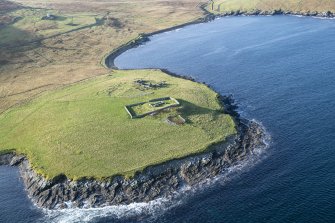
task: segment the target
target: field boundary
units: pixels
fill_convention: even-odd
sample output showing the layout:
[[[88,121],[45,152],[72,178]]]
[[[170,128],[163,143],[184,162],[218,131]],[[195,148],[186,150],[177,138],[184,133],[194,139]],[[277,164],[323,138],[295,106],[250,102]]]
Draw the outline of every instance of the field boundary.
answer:
[[[131,118],[132,119],[145,117],[145,116],[160,112],[166,109],[180,106],[180,102],[176,99],[172,97],[161,97],[163,98],[158,98],[152,99],[146,102],[141,102],[128,105],[125,106],[125,109]],[[153,111],[148,112],[141,114],[136,114],[136,112],[131,108],[140,105],[141,105],[152,102],[164,101],[166,100],[171,100],[175,102],[175,104],[173,104],[157,109]]]

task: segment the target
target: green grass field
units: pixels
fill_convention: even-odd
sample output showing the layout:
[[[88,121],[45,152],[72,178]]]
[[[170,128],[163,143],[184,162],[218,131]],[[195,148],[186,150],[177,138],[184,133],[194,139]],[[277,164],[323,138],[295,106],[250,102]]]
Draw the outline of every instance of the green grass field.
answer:
[[[210,8],[213,6],[209,5],[207,8],[210,12],[217,13],[221,13],[240,10],[243,11],[249,11],[259,9],[257,10],[270,11],[277,10],[279,9],[296,12],[325,12],[330,11],[335,12],[335,0],[214,0],[213,10]]]
[[[44,93],[39,97],[24,105],[12,108],[0,115],[0,152],[11,150],[27,155],[34,169],[39,173],[48,178],[52,178],[62,173],[73,179],[88,177],[102,178],[119,174],[131,176],[137,171],[151,165],[158,164],[168,160],[183,157],[206,150],[212,144],[224,140],[228,137],[236,134],[235,124],[231,116],[224,114],[217,98],[217,94],[204,85],[187,80],[172,77],[158,70],[141,70],[137,71],[115,71],[110,74],[85,81],[57,90]],[[131,119],[124,108],[125,105],[167,96],[175,97],[180,102],[181,106],[154,116],[149,116],[138,119]],[[134,87],[134,81],[140,78],[151,81],[166,81],[168,87],[143,90]],[[166,123],[166,117],[180,114],[187,120],[186,124],[178,126]]]

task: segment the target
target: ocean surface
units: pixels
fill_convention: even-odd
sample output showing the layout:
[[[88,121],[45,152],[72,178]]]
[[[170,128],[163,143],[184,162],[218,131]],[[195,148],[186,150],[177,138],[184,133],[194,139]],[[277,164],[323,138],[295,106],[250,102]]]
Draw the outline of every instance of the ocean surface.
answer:
[[[243,117],[256,120],[264,126],[271,138],[269,147],[251,159],[231,169],[230,172],[192,191],[185,191],[173,200],[159,200],[146,204],[136,204],[125,206],[86,210],[44,211],[33,206],[26,195],[17,169],[12,167],[0,167],[0,222],[230,222],[302,222],[335,222],[335,20],[287,16],[274,16],[272,17],[233,17],[221,18],[209,23],[192,25],[184,28],[152,36],[149,42],[139,47],[127,51],[116,59],[116,65],[121,69],[144,68],[165,68],[175,73],[190,76],[201,82],[205,82],[222,94],[232,94],[239,106],[239,111]]]

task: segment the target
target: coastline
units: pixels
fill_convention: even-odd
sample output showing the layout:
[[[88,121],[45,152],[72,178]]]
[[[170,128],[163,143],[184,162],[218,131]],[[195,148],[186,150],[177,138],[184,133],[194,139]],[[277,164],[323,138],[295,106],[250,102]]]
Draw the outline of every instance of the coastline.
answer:
[[[85,179],[77,181],[70,181],[64,176],[60,176],[56,179],[52,180],[47,180],[38,174],[30,167],[29,162],[24,156],[13,153],[2,155],[0,157],[0,164],[5,165],[18,166],[23,181],[27,190],[28,195],[38,207],[49,209],[78,208],[88,208],[101,207],[115,205],[124,205],[141,202],[148,202],[159,198],[168,197],[188,186],[193,186],[221,174],[230,167],[234,166],[238,162],[248,158],[255,148],[266,147],[264,131],[260,125],[251,121],[241,120],[239,123],[237,136],[220,144],[214,146],[207,152],[149,167],[143,171],[136,174],[133,178],[129,179],[122,176],[118,176],[107,178],[103,180]]]
[[[329,12],[312,12],[286,11],[279,9],[280,10],[266,11],[259,10],[247,11],[241,11],[239,10],[221,13],[215,14],[210,12],[206,9],[206,5],[199,6],[204,12],[204,17],[193,21],[161,30],[149,33],[141,34],[136,38],[120,46],[104,56],[101,61],[101,65],[106,68],[111,69],[118,70],[119,68],[115,66],[114,60],[119,56],[126,51],[130,49],[135,48],[151,40],[148,38],[151,36],[178,29],[191,25],[210,22],[218,18],[233,16],[276,16],[280,15],[297,16],[309,17],[322,18],[335,18],[335,13]],[[165,69],[161,69],[162,71],[167,73],[170,75],[178,77],[186,77],[180,75],[174,74]],[[151,69],[156,69],[155,67]],[[185,78],[189,79],[188,77]]]
[[[91,179],[87,179],[75,182],[67,180],[66,176],[61,176],[53,181],[48,181],[34,172],[29,166],[29,162],[25,157],[12,153],[0,155],[0,165],[8,165],[19,166],[21,174],[30,197],[38,206],[50,209],[61,208],[79,207],[83,208],[90,207],[98,207],[119,204],[127,204],[135,202],[146,202],[164,196],[168,196],[186,185],[191,186],[211,177],[221,174],[224,170],[233,165],[238,161],[246,158],[253,150],[256,146],[265,146],[264,140],[264,132],[261,126],[254,122],[241,119],[236,111],[236,108],[231,97],[220,96],[223,104],[227,107],[226,112],[234,117],[239,129],[237,136],[229,141],[216,146],[205,153],[188,157],[178,160],[173,160],[165,163],[150,167],[139,173],[132,179],[126,179],[120,175],[112,178],[108,178],[104,181],[98,181]],[[148,36],[172,30],[189,25],[203,22],[207,22],[221,16],[215,16],[211,14],[206,21],[202,20],[197,22],[193,22],[174,27],[164,30],[141,36],[137,41],[131,42],[120,47],[104,58],[104,63],[114,69],[118,69],[114,64],[114,59],[127,50],[137,46],[149,40]],[[161,70],[166,73],[180,78],[193,79],[172,73],[166,70]],[[236,14],[239,15],[266,15],[264,14]],[[285,14],[288,15],[299,15],[297,14]]]
[[[154,35],[171,31],[191,25],[209,22],[214,20],[217,16],[209,12],[205,9],[205,5],[203,5],[199,7],[203,10],[204,16],[204,17],[185,23],[160,30],[149,33],[143,33],[138,35],[138,37],[124,44],[113,50],[104,56],[101,61],[101,65],[107,69],[111,69],[118,70],[119,68],[115,66],[114,61],[117,57],[126,51],[132,48],[135,48],[145,43],[146,42],[150,41],[149,37],[153,35]],[[170,71],[166,73],[170,74]]]

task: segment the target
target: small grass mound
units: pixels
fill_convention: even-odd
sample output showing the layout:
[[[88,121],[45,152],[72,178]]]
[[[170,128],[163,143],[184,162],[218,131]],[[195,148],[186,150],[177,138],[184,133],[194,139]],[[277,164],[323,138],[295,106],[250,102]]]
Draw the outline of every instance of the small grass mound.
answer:
[[[118,71],[54,91],[45,93],[34,100],[22,106],[13,108],[0,115],[0,154],[6,151],[14,150],[27,155],[34,169],[48,178],[53,178],[63,173],[71,179],[86,177],[102,178],[115,175],[131,176],[137,171],[142,170],[147,166],[205,151],[210,145],[224,140],[228,137],[236,134],[235,124],[231,116],[223,113],[216,93],[204,85],[187,80],[176,78],[157,70],[141,70],[137,71]],[[168,95],[177,99],[182,106],[168,109],[152,116],[148,116],[138,119],[131,119],[124,109],[125,106],[141,101],[148,101],[155,98],[165,97]],[[134,88],[134,80],[144,79],[156,82],[164,81],[169,83],[166,87],[146,90],[147,94],[143,94],[142,90]],[[172,125],[167,123],[167,119],[173,117],[172,122],[178,122],[179,115],[188,121],[181,125]]]
[[[178,125],[182,125],[186,123],[186,120],[180,115],[177,115],[173,116],[169,116],[167,119],[168,123],[171,124]]]

